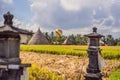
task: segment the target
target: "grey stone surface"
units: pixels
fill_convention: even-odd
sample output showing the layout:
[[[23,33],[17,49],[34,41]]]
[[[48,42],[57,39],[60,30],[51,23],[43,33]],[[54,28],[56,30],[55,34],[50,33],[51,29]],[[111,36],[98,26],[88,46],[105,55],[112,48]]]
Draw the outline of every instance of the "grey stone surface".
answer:
[[[0,38],[0,58],[6,58],[19,57],[19,44],[20,46],[19,41],[18,39],[10,38],[12,39],[8,38]]]
[[[87,70],[87,74],[85,76],[85,80],[102,80],[102,74],[100,72],[102,71],[99,69],[98,60],[98,55],[101,51],[99,45],[100,38],[104,36],[102,35],[97,33],[97,29],[95,26],[93,29],[93,33],[91,33],[87,35],[86,35],[89,39],[89,45],[87,53],[88,53],[89,58],[89,62]]]
[[[21,75],[23,75],[23,71],[24,67],[28,67],[31,65],[25,64],[21,64],[21,60],[19,56],[20,48],[20,38],[19,31],[18,31],[14,29],[16,28],[12,27],[13,21],[12,23],[13,16],[13,14],[12,16],[9,12],[6,14],[4,14],[4,20],[5,18],[4,25],[5,29],[1,30],[0,33],[0,80],[21,80]]]

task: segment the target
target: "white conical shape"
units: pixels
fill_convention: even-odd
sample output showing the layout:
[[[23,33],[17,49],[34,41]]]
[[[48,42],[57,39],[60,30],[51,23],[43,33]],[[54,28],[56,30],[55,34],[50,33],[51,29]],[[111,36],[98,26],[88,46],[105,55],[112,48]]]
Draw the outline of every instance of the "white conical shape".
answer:
[[[28,43],[30,45],[35,45],[44,44],[48,44],[49,43],[45,36],[43,34],[40,30],[39,28],[37,31],[38,32],[36,32]]]

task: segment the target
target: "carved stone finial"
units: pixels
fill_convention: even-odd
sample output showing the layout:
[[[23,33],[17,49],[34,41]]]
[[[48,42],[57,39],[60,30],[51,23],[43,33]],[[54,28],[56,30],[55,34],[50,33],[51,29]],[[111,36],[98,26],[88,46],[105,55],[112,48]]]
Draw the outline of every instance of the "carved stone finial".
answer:
[[[93,27],[93,32],[97,33],[97,28],[95,27]]]
[[[4,25],[8,25],[12,26],[13,23],[12,20],[14,16],[11,14],[9,13],[11,12],[7,12],[7,13],[3,15],[4,19]]]

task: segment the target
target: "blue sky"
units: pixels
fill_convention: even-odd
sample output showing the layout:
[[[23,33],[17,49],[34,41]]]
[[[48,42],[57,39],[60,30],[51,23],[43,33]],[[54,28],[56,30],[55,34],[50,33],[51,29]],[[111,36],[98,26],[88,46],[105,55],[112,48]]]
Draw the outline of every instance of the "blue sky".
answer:
[[[20,27],[24,29],[28,29],[31,30],[36,31],[38,27],[44,32],[48,32],[55,31],[55,29],[59,28],[63,30],[63,34],[65,35],[72,34],[87,34],[91,32],[92,31],[92,27],[95,26],[98,28],[98,32],[104,35],[111,34],[115,37],[120,37],[120,0],[0,0],[0,20],[1,26],[3,21],[2,15],[8,11],[10,11],[15,16],[14,19],[14,24],[16,27]]]
[[[30,9],[30,5],[29,1],[25,0],[14,0],[13,3],[13,7],[14,9],[10,12],[15,15],[15,17],[21,20],[30,21],[31,17],[32,19],[32,14]]]

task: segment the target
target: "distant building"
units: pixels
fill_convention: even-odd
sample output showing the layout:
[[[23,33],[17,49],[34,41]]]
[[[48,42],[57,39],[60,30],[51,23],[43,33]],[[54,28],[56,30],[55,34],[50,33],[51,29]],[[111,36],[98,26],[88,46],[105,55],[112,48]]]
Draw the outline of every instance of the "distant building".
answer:
[[[73,45],[74,43],[74,41],[72,39],[68,38],[66,38],[63,43],[65,45]]]
[[[40,30],[39,28],[37,31],[32,37],[28,44],[31,45],[36,45],[45,44],[49,44],[48,40],[47,39]]]

